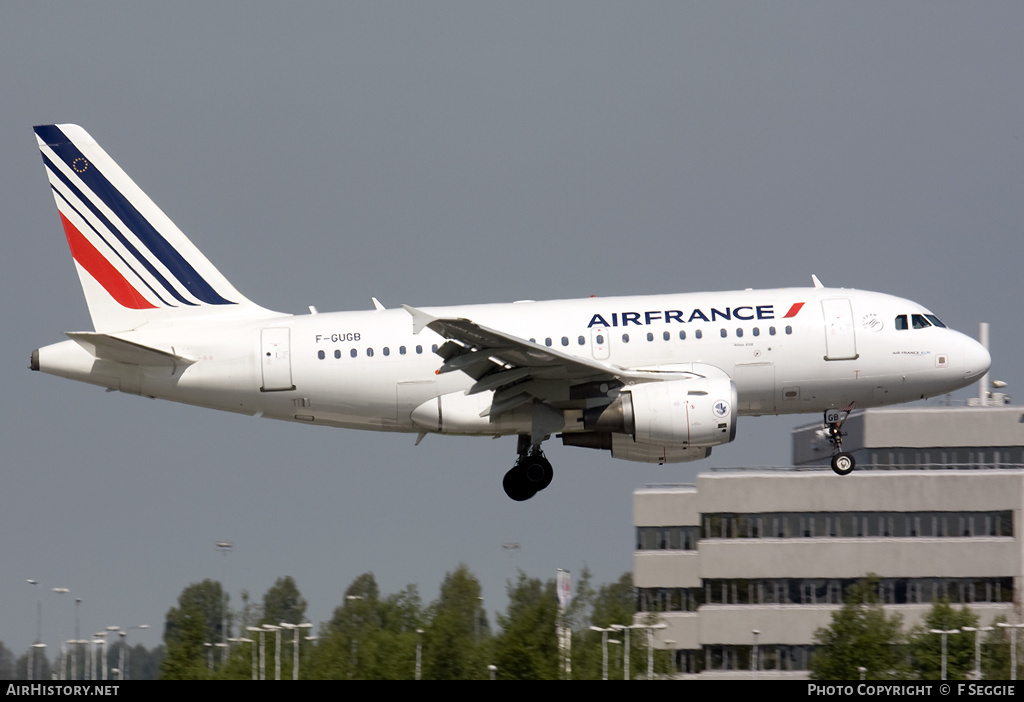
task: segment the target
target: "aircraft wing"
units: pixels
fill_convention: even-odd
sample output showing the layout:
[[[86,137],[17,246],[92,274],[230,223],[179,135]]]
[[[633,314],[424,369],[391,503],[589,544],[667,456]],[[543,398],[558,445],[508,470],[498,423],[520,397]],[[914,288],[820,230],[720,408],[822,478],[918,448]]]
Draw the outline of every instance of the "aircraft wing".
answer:
[[[415,333],[426,327],[448,340],[436,351],[444,361],[437,374],[462,371],[476,381],[466,394],[494,390],[491,407],[480,416],[496,416],[535,399],[556,407],[568,407],[579,393],[571,393],[571,388],[587,383],[606,383],[618,385],[629,379],[643,380],[664,379],[666,374],[632,370],[590,359],[573,356],[510,334],[483,326],[465,318],[436,318],[416,308],[403,306],[413,317]]]

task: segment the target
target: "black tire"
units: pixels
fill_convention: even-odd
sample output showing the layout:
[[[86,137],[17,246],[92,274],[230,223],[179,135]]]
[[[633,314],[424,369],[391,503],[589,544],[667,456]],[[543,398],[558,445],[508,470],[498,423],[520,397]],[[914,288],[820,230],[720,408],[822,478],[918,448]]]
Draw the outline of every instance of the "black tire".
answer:
[[[503,480],[503,488],[509,498],[515,501],[524,501],[530,499],[535,495],[537,490],[527,481],[525,472],[519,466],[515,466],[506,473]]]
[[[549,461],[544,456],[531,456],[522,461],[519,467],[523,472],[524,477],[526,481],[534,490],[534,492],[539,492],[549,486],[553,478],[553,469]]]
[[[832,457],[831,466],[834,472],[841,476],[849,475],[855,468],[855,458],[849,453],[845,452],[841,452]]]

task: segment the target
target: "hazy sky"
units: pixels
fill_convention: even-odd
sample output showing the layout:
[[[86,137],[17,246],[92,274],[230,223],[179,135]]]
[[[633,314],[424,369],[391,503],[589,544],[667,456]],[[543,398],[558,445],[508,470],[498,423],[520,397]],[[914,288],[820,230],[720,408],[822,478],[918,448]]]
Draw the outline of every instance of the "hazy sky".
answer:
[[[499,484],[515,457],[515,439],[416,438],[284,424],[128,396],[27,371],[30,351],[91,326],[31,129],[36,123],[81,123],[245,295],[268,308],[289,312],[371,308],[371,295],[392,306],[809,285],[812,272],[828,285],[880,290],[920,301],[953,327],[976,336],[979,321],[992,322],[993,376],[1015,385],[1023,380],[1019,291],[1024,215],[1024,4],[1017,2],[587,2],[178,2],[2,3],[0,9],[0,148],[2,455],[0,499],[0,640],[19,655],[35,636],[35,595],[26,578],[43,582],[44,640],[52,647],[75,632],[72,600],[80,596],[83,636],[109,625],[150,624],[133,642],[159,644],[164,615],[184,587],[208,577],[224,580],[236,606],[243,587],[257,599],[282,575],[294,576],[315,623],[327,619],[354,577],[371,570],[385,594],[417,582],[425,602],[434,598],[443,575],[463,562],[481,579],[489,612],[505,605],[504,583],[517,566],[536,578],[588,565],[603,583],[632,568],[631,492],[648,482],[686,482],[713,466],[788,464],[791,428],[818,417],[742,419],[737,438],[703,463],[657,467],[612,460],[606,453],[545,444],[556,471],[552,487],[525,504],[509,501]],[[224,563],[214,549],[218,539],[237,544]],[[62,602],[49,588],[71,588]]]

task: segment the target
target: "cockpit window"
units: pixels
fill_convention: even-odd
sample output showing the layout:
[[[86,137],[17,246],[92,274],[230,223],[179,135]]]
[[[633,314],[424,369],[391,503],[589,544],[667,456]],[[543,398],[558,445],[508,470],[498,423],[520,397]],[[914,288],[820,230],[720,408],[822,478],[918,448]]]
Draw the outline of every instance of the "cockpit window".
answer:
[[[946,325],[939,320],[935,315],[929,314],[902,314],[895,317],[895,328],[898,330],[906,330],[910,328],[917,329],[922,329],[934,326],[946,329]]]

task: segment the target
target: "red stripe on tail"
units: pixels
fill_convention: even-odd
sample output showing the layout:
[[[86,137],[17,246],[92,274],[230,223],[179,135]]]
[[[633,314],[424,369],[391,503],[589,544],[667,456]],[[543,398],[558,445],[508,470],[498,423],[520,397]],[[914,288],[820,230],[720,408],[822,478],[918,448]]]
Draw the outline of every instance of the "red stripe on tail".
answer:
[[[65,232],[73,257],[111,296],[118,304],[131,309],[156,309],[154,305],[144,298],[81,233],[61,212],[61,218]]]

